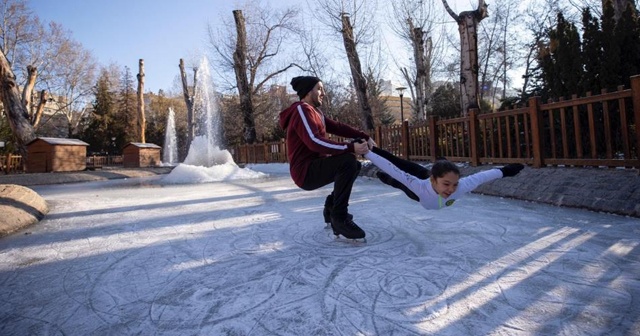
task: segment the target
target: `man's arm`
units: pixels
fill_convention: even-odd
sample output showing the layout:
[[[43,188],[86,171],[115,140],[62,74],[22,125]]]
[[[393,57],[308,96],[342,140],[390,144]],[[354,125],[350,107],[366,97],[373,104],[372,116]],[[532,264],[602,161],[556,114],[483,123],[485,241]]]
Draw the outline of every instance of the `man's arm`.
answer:
[[[328,139],[320,134],[320,127],[315,120],[318,120],[311,114],[316,112],[309,109],[302,104],[297,107],[297,118],[292,119],[292,124],[288,127],[294,127],[295,131],[307,147],[311,150],[318,153],[333,155],[345,153],[354,153],[354,145],[351,143],[346,143],[338,142]]]
[[[352,127],[346,124],[341,123],[325,117],[324,119],[327,133],[333,134],[341,137],[352,138],[361,138],[367,141],[370,139],[370,136],[366,133]]]

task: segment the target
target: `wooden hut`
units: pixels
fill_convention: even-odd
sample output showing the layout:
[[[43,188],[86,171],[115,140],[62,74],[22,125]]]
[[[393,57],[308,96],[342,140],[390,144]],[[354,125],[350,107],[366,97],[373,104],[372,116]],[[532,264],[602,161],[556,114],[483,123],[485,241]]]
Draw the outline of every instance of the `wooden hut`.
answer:
[[[132,142],[123,147],[123,164],[125,168],[151,167],[160,165],[161,161],[160,156],[161,147],[151,143],[136,143]]]
[[[88,144],[78,139],[39,137],[27,144],[27,150],[26,171],[29,173],[52,172],[77,171],[85,170],[86,166],[86,154]]]

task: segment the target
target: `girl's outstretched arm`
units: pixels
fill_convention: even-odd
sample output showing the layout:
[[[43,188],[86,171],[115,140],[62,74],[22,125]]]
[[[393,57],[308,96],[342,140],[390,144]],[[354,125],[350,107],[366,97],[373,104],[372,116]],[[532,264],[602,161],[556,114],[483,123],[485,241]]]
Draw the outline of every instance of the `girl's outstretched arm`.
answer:
[[[460,181],[459,191],[462,193],[470,192],[482,184],[486,183],[499,178],[506,177],[511,177],[516,175],[525,167],[521,164],[509,164],[501,168],[497,168],[491,169],[484,171],[465,177],[463,177]]]

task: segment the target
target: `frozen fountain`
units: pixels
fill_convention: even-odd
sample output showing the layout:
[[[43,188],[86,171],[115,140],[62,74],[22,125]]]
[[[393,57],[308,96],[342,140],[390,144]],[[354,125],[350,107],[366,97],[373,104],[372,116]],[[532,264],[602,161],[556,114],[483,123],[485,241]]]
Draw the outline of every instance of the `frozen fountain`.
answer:
[[[167,165],[176,165],[178,162],[178,151],[176,131],[175,124],[175,114],[172,108],[169,108],[169,113],[167,119],[165,134],[165,139],[163,149],[163,163]]]
[[[169,183],[194,183],[218,181],[232,179],[264,177],[265,174],[238,167],[234,161],[229,151],[221,148],[222,140],[222,121],[217,97],[214,95],[215,89],[210,72],[210,66],[207,59],[203,58],[199,65],[196,89],[194,93],[194,115],[195,135],[191,142],[187,155],[183,163],[174,168],[163,180]]]
[[[215,88],[213,84],[210,72],[210,66],[207,59],[203,58],[198,68],[198,76],[196,90],[194,93],[194,114],[195,134],[184,162],[185,164],[209,167],[234,161],[229,152],[220,148],[222,140],[221,131],[221,120],[218,101],[214,93]]]

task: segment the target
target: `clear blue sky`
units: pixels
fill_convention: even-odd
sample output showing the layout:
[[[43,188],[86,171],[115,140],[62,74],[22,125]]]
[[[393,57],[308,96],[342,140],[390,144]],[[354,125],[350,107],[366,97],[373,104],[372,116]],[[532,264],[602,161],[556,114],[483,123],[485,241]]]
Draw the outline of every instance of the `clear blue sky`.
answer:
[[[71,31],[73,39],[79,42],[87,49],[91,51],[101,65],[116,64],[122,67],[128,66],[134,75],[138,73],[138,60],[142,58],[145,62],[145,91],[156,92],[161,89],[165,90],[172,89],[174,80],[179,74],[178,64],[181,58],[189,61],[204,54],[210,50],[207,34],[207,25],[220,26],[222,15],[228,16],[229,21],[233,21],[231,11],[236,8],[238,1],[230,0],[188,0],[180,1],[158,0],[28,0],[29,6],[44,23],[54,21]],[[306,0],[263,0],[262,2],[276,8],[295,5],[304,10],[309,8]],[[477,7],[477,1],[470,5],[470,0],[449,0],[450,5],[456,10],[456,3],[463,3],[462,9],[469,10]]]
[[[171,89],[175,77],[179,75],[179,60],[201,55],[208,49],[207,34],[207,24],[219,24],[221,14],[228,13],[231,21],[231,12],[234,8],[235,1],[213,0],[192,0],[178,1],[156,0],[107,0],[103,1],[83,0],[31,0],[28,5],[43,22],[55,21],[71,31],[73,38],[93,53],[100,64],[105,65],[115,63],[123,67],[128,66],[134,75],[138,73],[138,60],[142,58],[145,62],[145,91],[156,92],[160,89]],[[277,1],[277,6],[290,1]]]

